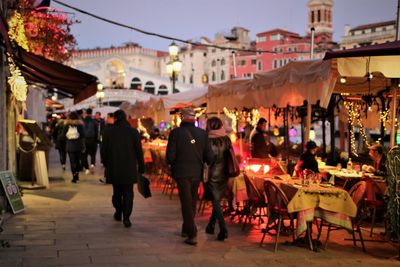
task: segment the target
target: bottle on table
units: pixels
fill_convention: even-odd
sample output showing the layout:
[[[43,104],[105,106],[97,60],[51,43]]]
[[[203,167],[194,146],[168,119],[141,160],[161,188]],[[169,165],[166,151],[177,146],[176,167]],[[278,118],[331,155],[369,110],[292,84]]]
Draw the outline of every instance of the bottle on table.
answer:
[[[348,171],[352,171],[353,169],[353,164],[351,158],[349,158],[349,160],[347,164],[347,169]]]

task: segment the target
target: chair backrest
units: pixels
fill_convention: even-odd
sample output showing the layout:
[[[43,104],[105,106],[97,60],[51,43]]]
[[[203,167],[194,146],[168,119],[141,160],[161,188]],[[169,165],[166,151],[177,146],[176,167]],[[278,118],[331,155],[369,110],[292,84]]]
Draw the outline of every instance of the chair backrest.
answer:
[[[288,202],[288,200],[285,194],[273,181],[267,180],[264,183],[264,188],[266,196],[267,196],[268,204],[270,211],[272,211],[277,208],[279,209],[279,210],[283,208],[287,208]]]
[[[365,181],[361,181],[357,183],[349,190],[349,194],[352,198],[357,207],[357,212],[359,213],[361,210],[365,196],[366,192],[367,184]]]
[[[257,188],[251,179],[245,174],[244,177],[245,182],[246,186],[246,189],[249,199],[255,201],[265,201],[264,197],[263,196]]]

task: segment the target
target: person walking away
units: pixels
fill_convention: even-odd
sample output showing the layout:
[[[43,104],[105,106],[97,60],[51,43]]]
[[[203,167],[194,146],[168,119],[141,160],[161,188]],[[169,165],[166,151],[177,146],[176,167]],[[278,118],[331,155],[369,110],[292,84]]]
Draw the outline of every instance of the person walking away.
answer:
[[[104,165],[107,170],[108,178],[113,187],[113,191],[112,202],[115,209],[114,219],[119,222],[123,217],[123,223],[125,227],[131,227],[130,217],[132,212],[134,195],[133,190],[133,184],[137,182],[138,176],[144,173],[144,161],[140,137],[138,131],[130,126],[127,121],[125,112],[121,110],[117,110],[114,114],[115,121],[113,125],[105,129],[103,133],[103,142],[102,146],[103,160]]]
[[[83,148],[84,148],[84,143],[83,145],[84,140],[83,123],[79,116],[76,112],[71,112],[68,118],[65,122],[62,135],[66,138],[66,151],[69,157],[71,167],[71,171],[73,176],[72,182],[75,183],[79,180],[80,160]]]
[[[105,168],[104,163],[103,156],[103,152],[102,145],[103,141],[101,139],[100,152],[101,161],[104,167],[104,178],[100,178],[99,181],[102,183],[110,183],[109,180],[108,178],[107,180],[107,168]],[[114,124],[114,113],[108,113],[106,118],[105,125],[105,126],[101,133],[101,136],[103,136],[104,129],[106,129],[110,127]]]
[[[187,238],[184,242],[190,245],[197,245],[197,229],[194,220],[196,209],[196,204],[198,189],[203,172],[203,163],[211,164],[213,159],[213,154],[210,146],[208,140],[207,132],[195,126],[195,111],[190,107],[181,109],[181,115],[182,121],[179,127],[172,130],[169,136],[166,153],[167,162],[171,165],[172,178],[177,182],[183,220],[182,231],[182,236]]]
[[[254,158],[268,158],[271,156],[275,158],[278,154],[277,150],[274,144],[270,142],[269,137],[266,133],[267,120],[264,118],[260,118],[257,123],[257,125],[250,137],[251,143],[251,156]]]
[[[226,192],[228,180],[229,178],[227,174],[227,158],[229,154],[229,150],[232,146],[231,140],[229,138],[226,134],[222,121],[216,117],[212,117],[207,120],[207,129],[209,140],[214,155],[214,159],[209,169],[208,181],[204,184],[205,194],[205,198],[212,201],[212,213],[208,224],[205,230],[207,234],[214,234],[216,221],[218,221],[220,231],[217,237],[218,240],[223,241],[228,237],[228,233],[222,210],[220,203],[222,198]]]
[[[64,134],[63,136],[63,131],[65,120],[65,118],[63,114],[62,114],[60,118],[57,122],[53,131],[53,139],[55,143],[55,148],[58,150],[60,159],[60,163],[62,167],[63,171],[65,171],[66,167],[66,154],[67,156],[66,147],[66,139]]]
[[[96,161],[97,145],[98,131],[98,127],[97,123],[92,117],[92,109],[88,108],[86,111],[86,115],[83,121],[84,121],[84,125],[85,145],[85,152],[83,160],[84,167],[85,169],[85,173],[88,174],[89,172],[93,174],[94,172]],[[88,160],[88,156],[90,156],[90,168],[89,165]]]
[[[97,144],[100,148],[100,152],[101,150],[101,146],[102,134],[104,130],[105,126],[105,121],[101,116],[101,112],[96,112],[95,115],[95,119],[94,117],[96,124],[97,122],[97,132],[96,143],[97,141],[96,147],[97,149]],[[102,160],[101,156],[101,163],[103,163]]]

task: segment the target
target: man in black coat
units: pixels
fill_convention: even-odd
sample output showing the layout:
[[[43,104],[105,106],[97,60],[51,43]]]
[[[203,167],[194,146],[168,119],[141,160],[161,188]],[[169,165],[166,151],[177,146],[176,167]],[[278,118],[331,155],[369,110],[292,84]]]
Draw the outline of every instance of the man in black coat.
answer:
[[[125,112],[121,110],[117,110],[114,114],[115,122],[111,127],[105,129],[103,133],[103,142],[102,147],[103,163],[107,171],[108,178],[113,187],[113,191],[112,202],[115,209],[114,219],[120,222],[123,217],[123,223],[125,227],[131,227],[130,217],[133,206],[133,184],[137,182],[138,176],[144,173],[144,161],[139,132],[135,129],[131,127],[127,121]]]
[[[209,165],[212,163],[213,155],[206,131],[195,126],[195,111],[190,107],[181,110],[182,121],[180,127],[173,129],[169,136],[166,154],[167,161],[171,165],[172,177],[176,180],[178,187],[183,219],[182,232],[182,236],[187,238],[184,242],[191,245],[197,245],[197,231],[194,219],[196,208],[196,202],[198,190],[203,171],[203,161]]]
[[[251,157],[256,158],[268,158],[271,156],[275,158],[278,154],[277,150],[274,144],[269,141],[269,137],[266,133],[267,120],[264,118],[260,118],[258,121],[257,126],[254,133],[250,138],[251,138]]]

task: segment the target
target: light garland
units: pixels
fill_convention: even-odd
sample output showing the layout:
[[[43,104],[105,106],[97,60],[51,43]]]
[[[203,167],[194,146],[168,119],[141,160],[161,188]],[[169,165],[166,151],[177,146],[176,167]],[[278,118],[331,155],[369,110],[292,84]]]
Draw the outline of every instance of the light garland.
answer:
[[[251,122],[252,126],[256,126],[257,123],[260,117],[260,113],[258,109],[252,109],[251,114],[252,114],[252,118]]]
[[[28,43],[25,30],[24,23],[24,22],[20,13],[16,11],[15,11],[13,15],[8,22],[9,26],[9,30],[8,33],[10,39],[16,42],[16,43],[27,51],[29,51]]]
[[[361,109],[361,105],[360,103],[344,101],[344,105],[347,110],[348,120],[349,125],[351,126],[350,129],[350,138],[351,148],[354,155],[358,156],[355,144],[355,135],[353,127],[358,126],[364,142],[365,142],[367,146],[369,146],[369,142],[368,142],[367,138],[361,118],[360,113]]]
[[[232,121],[232,128],[235,133],[237,132],[237,112],[230,112],[225,106],[223,109],[225,115],[231,119]]]
[[[140,119],[138,119],[138,126],[139,130],[143,133],[143,136],[147,139],[151,138],[150,137],[150,136],[147,131],[147,130],[142,124]]]
[[[14,61],[10,55],[8,53],[8,62],[10,73],[11,74],[8,78],[8,82],[10,87],[10,89],[16,100],[21,101],[25,101],[27,97],[28,87],[24,77],[21,75],[21,71],[20,70],[16,65]]]
[[[382,122],[385,131],[387,130],[386,125],[387,121],[388,123],[389,111],[387,110],[383,110],[385,111],[381,111],[380,114],[380,122]]]

